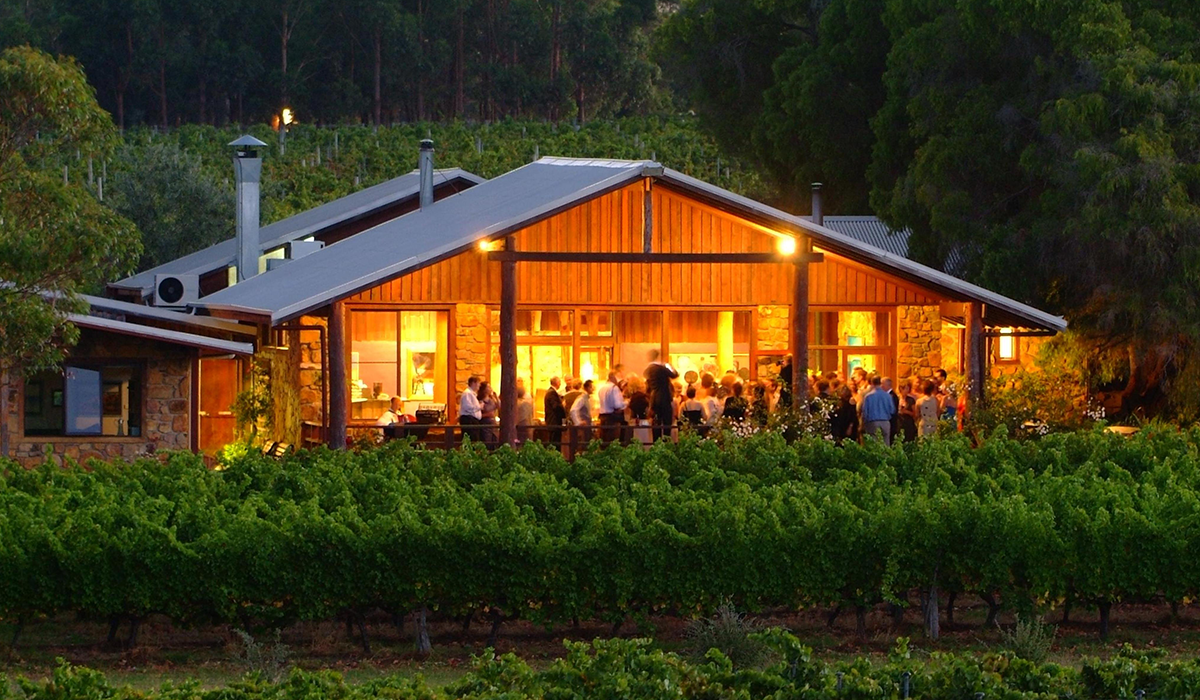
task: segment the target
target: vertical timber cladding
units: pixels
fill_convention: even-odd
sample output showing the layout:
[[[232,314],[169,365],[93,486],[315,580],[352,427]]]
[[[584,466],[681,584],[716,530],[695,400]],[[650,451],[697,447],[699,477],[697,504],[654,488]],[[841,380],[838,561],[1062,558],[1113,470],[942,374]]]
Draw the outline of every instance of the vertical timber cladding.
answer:
[[[736,306],[787,305],[791,304],[793,264],[568,264],[529,262],[517,265],[517,298],[520,305],[545,304]],[[642,252],[643,184],[637,183],[575,207],[515,233],[517,250],[552,252]],[[653,190],[655,252],[679,253],[742,252],[774,252],[775,239],[733,215],[715,209],[678,192],[656,185]],[[500,263],[487,261],[486,253],[474,247],[458,255],[360,293],[348,302],[430,304],[498,304],[500,296]],[[824,262],[810,265],[810,305],[931,305],[939,301],[919,288],[828,252]]]

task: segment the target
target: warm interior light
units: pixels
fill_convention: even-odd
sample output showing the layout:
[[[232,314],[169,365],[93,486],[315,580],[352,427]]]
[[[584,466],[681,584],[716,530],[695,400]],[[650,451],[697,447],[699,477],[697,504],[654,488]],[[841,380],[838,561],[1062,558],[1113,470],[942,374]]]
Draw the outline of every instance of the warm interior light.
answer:
[[[1012,334],[1013,328],[1000,328],[998,355],[1000,360],[1010,361],[1015,359],[1015,339]]]
[[[285,126],[293,123],[293,113],[290,108],[284,107],[281,112],[282,122]]]
[[[780,254],[786,256],[792,256],[796,251],[797,246],[795,238],[788,236],[779,238],[777,242],[777,249]]]
[[[478,242],[478,247],[481,252],[489,252],[492,248],[492,242],[486,239]]]

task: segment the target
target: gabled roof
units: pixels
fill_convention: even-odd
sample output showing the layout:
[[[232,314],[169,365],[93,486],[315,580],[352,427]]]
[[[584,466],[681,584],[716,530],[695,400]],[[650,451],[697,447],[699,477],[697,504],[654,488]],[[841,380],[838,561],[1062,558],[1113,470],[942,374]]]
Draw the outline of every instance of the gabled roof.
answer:
[[[440,201],[424,210],[405,215],[281,267],[205,297],[195,307],[262,315],[276,325],[401,275],[462,252],[484,240],[502,237],[568,208],[647,177],[761,225],[780,236],[801,234],[810,236],[817,247],[914,282],[956,301],[980,301],[994,310],[989,318],[1010,325],[1060,331],[1067,327],[1064,320],[844,234],[669,169],[654,162],[556,158],[544,158]]]
[[[629,161],[544,158],[378,226],[333,245],[200,299],[196,307],[270,315],[272,324],[281,323],[409,271],[463,251],[485,239],[500,237],[584,201],[640,180],[648,172],[661,172],[661,166],[647,161]]]
[[[660,180],[723,209],[787,233],[799,233],[810,236],[817,247],[912,282],[945,295],[951,300],[980,302],[986,306],[985,322],[991,325],[1013,326],[1061,332],[1067,328],[1066,320],[1004,296],[841,233],[827,226],[818,226],[805,217],[793,215],[710,184],[668,169]]]
[[[254,351],[254,344],[217,339],[191,333],[170,330],[112,319],[88,315],[71,314],[68,318],[75,326],[177,345],[193,347],[213,353],[224,354],[252,355]]]
[[[419,195],[419,173],[415,171],[364,189],[265,226],[260,229],[261,251],[266,252],[279,247],[290,241],[299,240],[327,229],[368,215],[377,210]],[[236,263],[237,243],[234,237],[206,248],[110,284],[115,289],[139,291],[145,297],[153,293],[155,274],[206,274]],[[457,181],[469,187],[481,183],[484,179],[466,171],[456,168],[435,171],[435,185]]]

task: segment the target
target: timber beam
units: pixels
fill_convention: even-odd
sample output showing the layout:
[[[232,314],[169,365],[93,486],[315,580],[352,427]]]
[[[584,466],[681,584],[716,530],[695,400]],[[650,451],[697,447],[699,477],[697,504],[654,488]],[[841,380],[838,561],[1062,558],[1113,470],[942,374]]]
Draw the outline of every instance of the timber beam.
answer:
[[[591,263],[673,264],[701,263],[715,264],[819,263],[823,261],[823,254],[814,252],[786,256],[775,253],[585,253],[555,252],[520,252],[503,250],[488,252],[488,261],[507,262]]]

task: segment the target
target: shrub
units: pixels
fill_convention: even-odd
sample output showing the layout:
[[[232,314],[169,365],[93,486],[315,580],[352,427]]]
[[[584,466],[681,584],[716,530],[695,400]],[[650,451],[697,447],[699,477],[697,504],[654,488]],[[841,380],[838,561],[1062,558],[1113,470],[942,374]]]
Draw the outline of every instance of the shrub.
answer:
[[[1039,664],[1045,662],[1053,645],[1057,627],[1046,623],[1036,617],[1023,617],[1018,615],[1014,626],[1010,630],[1000,629],[1003,647],[1018,657]]]
[[[767,657],[768,649],[762,640],[755,636],[762,629],[759,623],[738,612],[728,601],[719,607],[714,616],[691,621],[687,628],[687,639],[694,658],[702,659],[710,649],[717,649],[728,658],[736,667],[747,668],[759,666]]]

